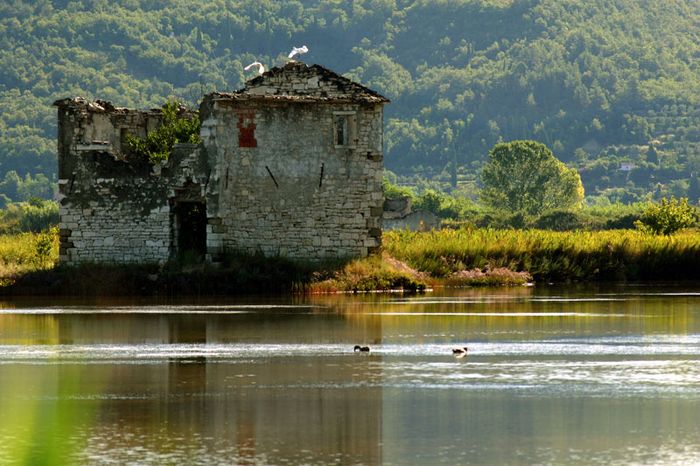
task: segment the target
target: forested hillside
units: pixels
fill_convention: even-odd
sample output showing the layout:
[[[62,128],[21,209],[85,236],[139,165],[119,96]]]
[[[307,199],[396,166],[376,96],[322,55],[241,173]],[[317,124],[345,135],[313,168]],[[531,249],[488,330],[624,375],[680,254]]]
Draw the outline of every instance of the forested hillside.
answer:
[[[323,65],[370,86],[392,99],[386,113],[386,165],[405,181],[427,179],[472,195],[487,152],[498,140],[535,139],[547,144],[555,155],[580,171],[588,196],[601,195],[613,200],[634,201],[648,194],[700,197],[700,3],[696,0],[313,0],[212,0],[196,2],[185,0],[4,0],[0,5],[0,192],[12,199],[49,195],[56,176],[54,99],[77,95],[114,101],[115,105],[142,108],[159,106],[173,97],[195,104],[204,92],[238,89],[251,74],[244,73],[243,66],[257,59],[269,65],[281,65],[292,46],[308,45],[310,51],[302,60]]]

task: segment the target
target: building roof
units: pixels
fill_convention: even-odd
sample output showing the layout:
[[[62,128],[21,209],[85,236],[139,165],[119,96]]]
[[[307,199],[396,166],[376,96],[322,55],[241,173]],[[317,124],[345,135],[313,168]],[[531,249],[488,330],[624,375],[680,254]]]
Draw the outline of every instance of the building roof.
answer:
[[[275,67],[261,75],[248,81],[243,89],[230,93],[217,92],[210,94],[214,99],[257,100],[315,102],[323,101],[336,102],[388,103],[389,99],[372,90],[317,64],[309,66],[300,61],[290,61],[282,67]]]

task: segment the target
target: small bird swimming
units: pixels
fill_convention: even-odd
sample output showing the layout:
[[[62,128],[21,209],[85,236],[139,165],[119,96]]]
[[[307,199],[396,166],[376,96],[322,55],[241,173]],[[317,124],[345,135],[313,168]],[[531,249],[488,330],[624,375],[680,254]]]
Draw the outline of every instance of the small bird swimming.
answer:
[[[258,74],[261,75],[265,72],[265,68],[263,64],[257,61],[255,61],[244,68],[245,72],[256,66],[258,67]]]
[[[353,352],[369,352],[370,350],[371,349],[367,346],[365,346],[355,345],[353,350],[355,351]]]
[[[464,348],[456,348],[452,350],[452,353],[457,357],[464,357],[467,355],[468,349],[467,347],[462,347]]]
[[[298,55],[304,54],[308,52],[308,49],[306,45],[301,46],[303,47],[293,47],[291,51],[288,56],[288,58],[292,59],[295,55],[299,54]]]

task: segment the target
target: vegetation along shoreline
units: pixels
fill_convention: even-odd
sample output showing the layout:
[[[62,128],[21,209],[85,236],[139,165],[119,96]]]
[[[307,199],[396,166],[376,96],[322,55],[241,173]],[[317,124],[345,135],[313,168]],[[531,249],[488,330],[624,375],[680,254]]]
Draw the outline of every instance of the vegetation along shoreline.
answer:
[[[112,265],[88,263],[76,266],[57,265],[58,251],[58,232],[54,229],[39,233],[4,234],[0,236],[0,295],[134,295],[138,296],[223,295],[266,293],[318,293],[402,290],[412,292],[447,286],[491,286],[583,282],[634,282],[700,279],[700,235],[696,229],[689,229],[670,235],[656,235],[634,230],[584,231],[506,230],[483,228],[460,227],[426,232],[397,231],[385,232],[382,253],[365,258],[346,261],[304,262],[260,255],[229,254],[218,266],[180,263],[133,265]]]

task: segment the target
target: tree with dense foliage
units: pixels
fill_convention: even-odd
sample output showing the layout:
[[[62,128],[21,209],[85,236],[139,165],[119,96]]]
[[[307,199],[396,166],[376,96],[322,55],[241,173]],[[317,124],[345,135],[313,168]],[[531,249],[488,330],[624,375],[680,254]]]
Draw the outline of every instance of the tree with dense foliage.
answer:
[[[697,209],[693,206],[689,205],[687,198],[676,199],[672,197],[671,200],[664,198],[658,203],[651,203],[643,213],[636,225],[640,230],[655,234],[670,235],[682,229],[694,225],[698,217]]]
[[[17,173],[0,190],[12,200],[21,200],[23,185],[31,185],[32,195],[48,196],[56,182],[56,116],[52,101],[73,96],[111,100],[118,106],[150,109],[174,98],[195,105],[204,93],[239,89],[248,77],[242,67],[256,59],[269,65],[282,65],[292,44],[308,44],[310,51],[303,59],[328,67],[373,88],[393,99],[386,109],[386,165],[401,177],[400,183],[438,182],[445,191],[473,187],[490,147],[501,140],[536,139],[548,145],[565,163],[576,161],[588,194],[616,203],[644,200],[651,191],[657,197],[688,197],[695,203],[700,195],[700,73],[698,69],[700,4],[697,0],[651,2],[644,0],[353,0],[213,0],[205,2],[182,0],[16,0],[0,2],[0,174]]]
[[[512,142],[496,144],[489,153],[488,160],[482,171],[481,177],[483,188],[480,199],[484,204],[498,210],[504,210],[533,216],[554,208],[571,208],[581,206],[584,192],[580,177],[575,169],[569,168],[556,158],[544,144],[534,141],[512,141]]]

